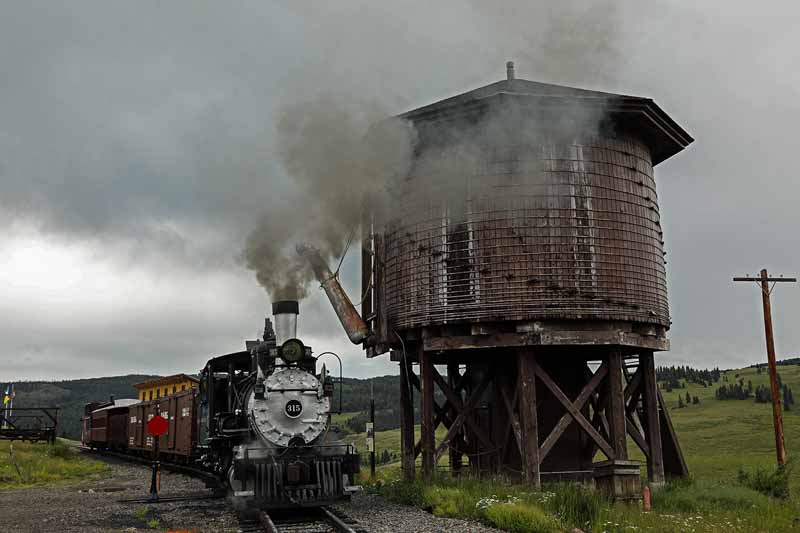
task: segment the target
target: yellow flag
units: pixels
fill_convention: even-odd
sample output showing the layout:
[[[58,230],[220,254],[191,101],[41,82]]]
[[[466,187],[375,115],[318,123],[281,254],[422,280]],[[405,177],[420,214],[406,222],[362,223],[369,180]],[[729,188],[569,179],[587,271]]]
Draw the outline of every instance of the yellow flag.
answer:
[[[7,393],[4,397],[3,402],[4,405],[8,404],[10,402],[10,398],[8,394]]]

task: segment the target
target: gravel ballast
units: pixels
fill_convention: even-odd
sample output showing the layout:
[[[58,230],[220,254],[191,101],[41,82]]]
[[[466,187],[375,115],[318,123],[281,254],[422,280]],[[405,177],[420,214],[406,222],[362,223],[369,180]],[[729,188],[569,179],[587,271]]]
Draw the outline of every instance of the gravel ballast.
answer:
[[[117,459],[103,458],[110,466],[110,474],[102,479],[43,487],[0,491],[0,531],[29,532],[86,532],[90,533],[183,530],[202,532],[236,532],[238,522],[235,513],[225,499],[174,502],[154,504],[136,503],[119,503],[120,499],[146,498],[149,494],[151,471],[146,465],[125,462]],[[161,497],[211,493],[200,480],[162,470]]]
[[[437,517],[421,509],[409,506],[398,505],[388,502],[378,495],[370,492],[355,493],[350,502],[336,505],[335,509],[358,521],[361,528],[372,533],[396,533],[400,532],[429,533],[501,533],[499,530],[466,520]]]
[[[119,502],[126,499],[148,498],[151,472],[147,465],[106,457],[96,458],[109,464],[109,474],[100,479],[42,487],[0,491],[0,531],[56,533],[85,532],[89,533],[162,531],[177,530],[181,531],[234,533],[238,531],[238,519],[232,505],[225,498],[159,503],[155,504]],[[357,530],[372,533],[443,533],[447,532],[470,533],[490,533],[498,530],[465,520],[436,517],[421,509],[389,503],[375,493],[365,491],[354,494],[351,501],[334,506],[337,511],[359,522],[354,526]],[[210,494],[203,481],[162,469],[161,497]]]

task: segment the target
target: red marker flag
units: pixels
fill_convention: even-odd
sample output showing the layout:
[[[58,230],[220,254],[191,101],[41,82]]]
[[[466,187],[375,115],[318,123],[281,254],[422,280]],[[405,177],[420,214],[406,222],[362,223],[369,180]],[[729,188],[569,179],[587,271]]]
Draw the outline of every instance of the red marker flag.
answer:
[[[148,421],[147,426],[147,432],[154,436],[159,436],[167,432],[168,428],[168,423],[166,419],[158,415],[153,417]]]

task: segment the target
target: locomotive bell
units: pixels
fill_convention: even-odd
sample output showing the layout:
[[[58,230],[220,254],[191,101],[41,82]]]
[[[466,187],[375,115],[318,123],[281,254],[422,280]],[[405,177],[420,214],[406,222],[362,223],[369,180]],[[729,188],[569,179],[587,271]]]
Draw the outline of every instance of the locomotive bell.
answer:
[[[297,337],[297,317],[299,314],[299,304],[297,300],[282,300],[273,302],[272,307],[274,318],[276,345],[280,346],[289,339],[293,339]]]

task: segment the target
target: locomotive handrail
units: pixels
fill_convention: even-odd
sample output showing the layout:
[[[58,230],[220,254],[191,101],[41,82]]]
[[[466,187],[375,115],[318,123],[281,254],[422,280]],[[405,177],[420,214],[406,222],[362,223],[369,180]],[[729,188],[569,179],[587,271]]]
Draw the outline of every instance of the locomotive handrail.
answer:
[[[333,414],[342,414],[342,396],[343,374],[343,368],[342,361],[339,355],[333,352],[329,351],[328,352],[324,352],[315,357],[315,361],[318,361],[322,356],[327,355],[332,355],[338,360],[340,368],[339,395],[339,410]],[[322,379],[324,380],[325,375]]]

